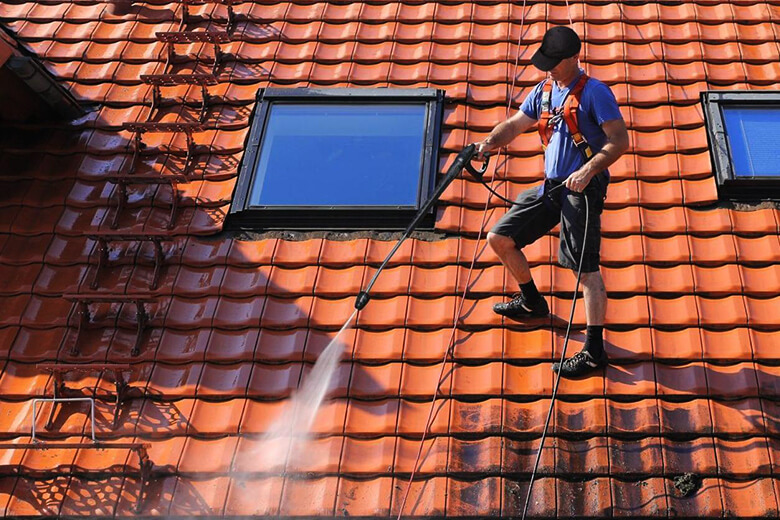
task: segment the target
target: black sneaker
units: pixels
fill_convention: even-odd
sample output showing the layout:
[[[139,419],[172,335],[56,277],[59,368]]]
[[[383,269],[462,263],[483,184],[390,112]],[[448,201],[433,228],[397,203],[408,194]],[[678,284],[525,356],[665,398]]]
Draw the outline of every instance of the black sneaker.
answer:
[[[602,351],[602,355],[598,359],[594,359],[587,351],[580,351],[570,358],[565,360],[562,364],[557,362],[552,364],[552,369],[555,373],[560,371],[561,376],[567,378],[576,378],[586,375],[607,365],[608,361],[606,352]]]
[[[494,312],[500,315],[511,318],[531,318],[544,317],[549,314],[549,309],[547,303],[544,298],[540,298],[538,302],[530,304],[521,293],[516,293],[511,301],[494,304],[493,308]]]

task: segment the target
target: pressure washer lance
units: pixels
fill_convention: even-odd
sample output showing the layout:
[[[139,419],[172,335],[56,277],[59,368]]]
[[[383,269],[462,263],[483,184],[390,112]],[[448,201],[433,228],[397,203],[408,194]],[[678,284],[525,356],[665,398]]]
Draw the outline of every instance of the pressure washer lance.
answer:
[[[489,161],[489,156],[485,156],[483,166],[478,171],[470,164],[476,153],[476,144],[469,144],[459,153],[432,195],[416,215],[392,250],[388,254],[368,284],[366,288],[358,293],[354,305],[357,310],[362,310],[368,303],[370,299],[370,293],[379,275],[402,244],[410,235],[452,181],[464,168],[477,179],[481,180],[488,167]]]

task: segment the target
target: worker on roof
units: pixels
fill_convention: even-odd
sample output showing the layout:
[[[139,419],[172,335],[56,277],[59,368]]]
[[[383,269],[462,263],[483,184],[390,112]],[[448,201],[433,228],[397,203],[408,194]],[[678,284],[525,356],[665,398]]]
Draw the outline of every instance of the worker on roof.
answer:
[[[548,304],[538,291],[522,248],[536,241],[560,223],[559,264],[577,273],[582,256],[581,274],[587,319],[587,337],[583,350],[561,363],[555,363],[552,368],[565,377],[579,377],[605,366],[608,360],[603,345],[603,330],[607,301],[605,288],[599,269],[600,253],[600,220],[609,181],[608,169],[629,147],[627,130],[615,97],[608,86],[595,78],[589,78],[579,66],[581,40],[571,28],[561,26],[551,28],[545,33],[541,46],[530,60],[537,68],[548,73],[548,78],[534,87],[515,115],[497,125],[477,148],[480,157],[507,144],[537,123],[544,151],[545,181],[540,187],[527,190],[519,195],[516,202],[489,232],[486,240],[519,284],[520,290],[511,301],[495,304],[494,312],[515,319],[542,317],[549,315]],[[587,233],[585,196],[589,204]]]

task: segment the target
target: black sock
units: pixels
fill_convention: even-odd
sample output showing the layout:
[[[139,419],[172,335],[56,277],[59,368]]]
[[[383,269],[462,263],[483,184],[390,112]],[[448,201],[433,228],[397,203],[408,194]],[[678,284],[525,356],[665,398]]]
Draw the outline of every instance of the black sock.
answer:
[[[534,283],[533,278],[530,281],[524,284],[520,284],[521,293],[529,303],[534,303],[538,302],[541,298],[537,288]]]
[[[603,326],[587,326],[587,336],[585,345],[583,350],[589,353],[594,359],[598,359],[602,355],[604,347],[603,344]]]

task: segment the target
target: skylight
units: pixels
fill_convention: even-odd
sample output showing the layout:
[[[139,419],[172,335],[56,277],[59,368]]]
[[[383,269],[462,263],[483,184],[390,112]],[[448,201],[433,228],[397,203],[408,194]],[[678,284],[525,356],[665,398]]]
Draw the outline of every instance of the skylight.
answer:
[[[231,213],[238,226],[246,228],[328,229],[401,228],[427,200],[433,186],[441,112],[441,94],[437,90],[349,89],[316,90],[300,89],[266,89],[256,109]]]
[[[731,157],[734,169],[733,173],[737,177],[780,177],[780,149],[779,145],[780,129],[780,107],[766,107],[745,105],[723,106],[723,114]]]
[[[712,159],[721,193],[728,197],[775,198],[780,187],[780,149],[777,144],[780,133],[780,93],[774,92],[740,91],[710,91],[702,94]]]

